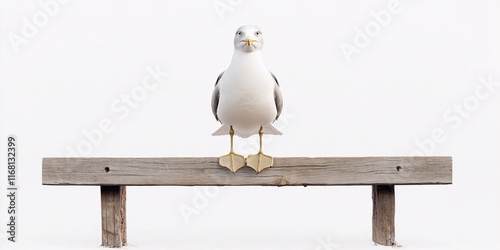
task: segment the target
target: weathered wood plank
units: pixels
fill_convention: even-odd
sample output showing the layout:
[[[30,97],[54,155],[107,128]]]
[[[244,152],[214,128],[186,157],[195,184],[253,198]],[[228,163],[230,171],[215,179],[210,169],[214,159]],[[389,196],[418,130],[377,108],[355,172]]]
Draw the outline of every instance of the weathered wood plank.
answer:
[[[372,238],[375,243],[386,246],[396,246],[395,235],[395,189],[394,185],[373,185],[372,188],[373,208],[372,221]]]
[[[234,174],[227,169],[219,166],[217,158],[186,157],[184,158],[43,158],[42,183],[46,185],[113,185],[120,186],[143,185],[173,185],[177,186],[212,185],[239,186],[259,185],[266,186],[330,185],[375,185],[416,184],[452,184],[452,157],[320,157],[316,158],[298,157],[275,158],[273,167],[265,170],[258,174],[248,167],[242,168]]]
[[[126,186],[101,186],[101,206],[102,228],[102,246],[117,248],[124,246],[127,242],[126,223]]]

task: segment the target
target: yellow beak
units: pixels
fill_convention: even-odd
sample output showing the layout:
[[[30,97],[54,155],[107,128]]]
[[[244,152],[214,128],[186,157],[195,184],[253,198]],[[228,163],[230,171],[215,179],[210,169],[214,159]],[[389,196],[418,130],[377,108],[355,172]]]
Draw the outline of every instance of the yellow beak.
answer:
[[[247,39],[243,40],[247,45],[247,46],[251,46],[256,40],[254,40],[249,36],[247,36]]]

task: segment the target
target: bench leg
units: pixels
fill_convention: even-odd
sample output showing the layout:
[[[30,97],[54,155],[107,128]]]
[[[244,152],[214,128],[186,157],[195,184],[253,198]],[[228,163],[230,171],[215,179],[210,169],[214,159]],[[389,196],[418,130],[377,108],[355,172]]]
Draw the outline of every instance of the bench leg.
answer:
[[[124,246],[127,242],[126,229],[126,186],[101,186],[101,206],[102,228],[102,246],[117,248]]]
[[[372,237],[373,241],[377,244],[388,246],[396,246],[395,237],[395,192],[394,185],[373,185],[372,188],[373,210],[372,224]]]

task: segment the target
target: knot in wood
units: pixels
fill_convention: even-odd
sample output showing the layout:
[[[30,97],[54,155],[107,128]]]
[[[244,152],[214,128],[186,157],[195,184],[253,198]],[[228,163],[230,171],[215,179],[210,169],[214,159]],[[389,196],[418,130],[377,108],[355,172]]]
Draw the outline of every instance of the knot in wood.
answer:
[[[289,185],[290,183],[287,177],[288,176],[282,176],[282,177],[277,179],[276,181],[276,185],[278,186],[282,186]]]

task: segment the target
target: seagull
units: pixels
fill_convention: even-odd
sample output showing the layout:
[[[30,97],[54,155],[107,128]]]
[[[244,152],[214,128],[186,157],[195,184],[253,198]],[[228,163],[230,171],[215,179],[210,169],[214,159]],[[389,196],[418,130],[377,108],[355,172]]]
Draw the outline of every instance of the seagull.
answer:
[[[262,151],[262,140],[263,134],[281,135],[282,133],[271,124],[281,115],[283,101],[278,81],[275,75],[266,68],[262,58],[263,36],[261,29],[253,25],[246,25],[241,27],[236,31],[234,39],[234,52],[229,67],[218,76],[212,96],[212,111],[216,120],[222,123],[221,127],[211,135],[230,135],[231,144],[230,153],[219,158],[219,164],[235,173],[240,168],[245,166],[245,159],[243,155],[236,154],[233,149],[233,136],[235,135],[245,138],[258,133],[260,140],[260,149],[258,153],[247,157],[246,164],[258,173],[264,169],[273,166],[273,158]]]

